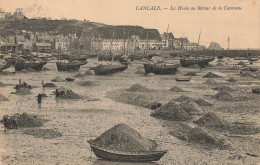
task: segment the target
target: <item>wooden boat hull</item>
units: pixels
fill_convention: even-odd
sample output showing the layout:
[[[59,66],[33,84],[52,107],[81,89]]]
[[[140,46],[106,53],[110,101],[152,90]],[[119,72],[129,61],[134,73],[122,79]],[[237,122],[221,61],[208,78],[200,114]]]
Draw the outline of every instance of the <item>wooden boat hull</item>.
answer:
[[[56,62],[56,64],[58,71],[68,71],[72,70],[73,71],[77,71],[79,70],[81,65],[84,65],[88,62],[80,63],[70,63]]]
[[[94,153],[97,157],[105,160],[123,162],[144,162],[159,161],[167,151],[151,151],[141,152],[143,151],[137,152],[133,152],[127,151],[129,152],[121,151],[107,150],[96,146],[90,143],[91,148]]]
[[[23,69],[30,68],[34,69],[38,71],[42,71],[43,66],[48,63],[46,62],[39,62],[35,63],[31,62],[33,63],[16,63],[14,64],[15,70],[16,71],[21,71]]]
[[[4,65],[1,65],[0,67],[0,71],[1,71],[10,67],[11,65],[12,64],[8,64]]]
[[[191,59],[181,59],[180,62],[181,66],[184,67],[188,67],[192,65],[196,64],[202,67],[204,67],[209,64],[209,62],[213,61],[215,59],[213,58],[209,58],[205,59],[193,59],[195,60]]]
[[[100,65],[94,68],[94,70],[95,74],[98,75],[104,75],[113,74],[119,72],[121,72],[127,69],[128,67],[128,65]]]
[[[192,79],[190,78],[175,78],[176,81],[190,81]]]
[[[178,64],[174,65],[170,65],[166,66],[158,64],[144,64],[145,74],[147,74],[151,73],[163,75],[168,74],[172,74],[176,73],[177,69],[180,65]]]

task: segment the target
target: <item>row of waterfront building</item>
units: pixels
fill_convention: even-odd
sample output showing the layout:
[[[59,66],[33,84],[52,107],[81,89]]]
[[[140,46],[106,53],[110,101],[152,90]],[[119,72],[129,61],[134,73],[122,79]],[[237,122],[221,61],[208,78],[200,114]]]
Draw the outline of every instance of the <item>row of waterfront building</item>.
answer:
[[[38,32],[35,33],[28,31],[21,30],[15,33],[17,34],[3,37],[0,37],[0,46],[2,51],[13,51],[18,48],[23,49],[42,52],[50,52],[53,50],[67,51],[72,49],[76,49],[94,51],[111,51],[109,50],[118,51],[130,50],[129,51],[149,49],[150,50],[175,49],[176,50],[198,50],[198,44],[194,43],[190,43],[187,38],[178,38],[170,37],[165,33],[162,35],[160,40],[146,40],[140,39],[138,35],[133,35],[127,39],[106,39],[83,36],[79,38],[74,34],[65,35],[59,34],[50,34],[47,32],[40,33]]]

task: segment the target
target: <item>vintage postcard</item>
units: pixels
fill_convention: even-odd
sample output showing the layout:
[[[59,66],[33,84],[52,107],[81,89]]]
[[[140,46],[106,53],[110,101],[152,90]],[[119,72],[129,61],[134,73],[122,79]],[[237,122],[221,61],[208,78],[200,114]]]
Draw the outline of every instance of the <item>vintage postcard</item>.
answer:
[[[260,164],[260,16],[260,0],[255,0],[0,0],[0,165],[53,165],[75,164],[90,165],[204,165],[239,165],[245,164],[256,165]]]

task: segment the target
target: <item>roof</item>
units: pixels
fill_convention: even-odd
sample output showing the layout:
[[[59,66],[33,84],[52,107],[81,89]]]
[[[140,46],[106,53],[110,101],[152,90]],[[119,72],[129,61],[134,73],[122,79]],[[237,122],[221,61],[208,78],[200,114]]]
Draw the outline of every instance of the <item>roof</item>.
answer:
[[[36,43],[35,42],[36,46],[41,47],[47,47],[45,46],[51,47],[51,44],[49,43]]]
[[[196,43],[183,43],[183,46],[198,46],[198,44]]]

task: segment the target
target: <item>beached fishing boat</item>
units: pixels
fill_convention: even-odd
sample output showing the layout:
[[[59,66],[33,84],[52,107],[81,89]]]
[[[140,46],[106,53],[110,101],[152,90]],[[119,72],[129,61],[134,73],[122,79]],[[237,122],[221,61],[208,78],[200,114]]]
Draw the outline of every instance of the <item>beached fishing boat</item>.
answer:
[[[180,63],[182,67],[188,67],[196,64],[202,67],[204,67],[208,65],[209,63],[210,62],[214,60],[214,57],[199,57],[195,58],[186,58],[180,59]]]
[[[112,161],[127,162],[142,162],[159,161],[162,157],[162,156],[166,154],[167,152],[167,150],[161,151],[124,151],[108,150],[104,148],[97,146],[90,141],[87,142],[91,145],[91,149],[97,157],[103,159]]]
[[[192,79],[190,77],[186,78],[188,77],[178,77],[180,78],[175,78],[176,81],[190,81]]]
[[[94,71],[96,75],[104,75],[113,74],[119,72],[121,72],[127,69],[128,67],[128,65],[117,64],[117,65],[108,64],[106,65],[100,65],[94,68]]]
[[[3,62],[5,63],[1,63],[0,66],[0,71],[1,71],[10,67],[11,65],[11,63],[9,63]]]
[[[58,61],[60,62],[56,62],[56,64],[58,71],[77,71],[81,68],[79,67],[88,63],[86,62],[73,61],[71,62],[64,62]]]
[[[36,70],[38,71],[42,71],[43,66],[48,63],[46,62],[41,62],[43,61],[38,62],[34,61],[33,62],[29,61],[30,62],[24,61],[20,62],[18,62],[14,64],[15,71],[21,71],[23,69],[31,68]]]
[[[259,59],[257,58],[251,57],[253,58],[249,58],[248,61],[257,61]]]
[[[160,75],[167,74],[172,74],[176,73],[178,67],[179,69],[180,65],[181,64],[169,64],[165,65],[167,64],[157,63],[147,63],[142,65],[144,65],[145,74],[153,73],[156,74],[162,74]]]

